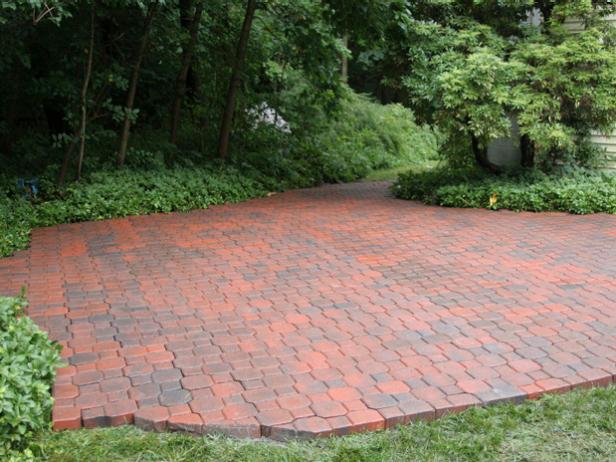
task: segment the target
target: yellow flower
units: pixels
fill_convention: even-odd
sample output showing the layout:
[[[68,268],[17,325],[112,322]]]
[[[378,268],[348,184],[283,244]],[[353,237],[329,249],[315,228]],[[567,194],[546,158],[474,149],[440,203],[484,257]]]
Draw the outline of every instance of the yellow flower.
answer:
[[[497,202],[497,197],[496,193],[493,193],[490,198],[489,201],[489,207],[493,207]]]

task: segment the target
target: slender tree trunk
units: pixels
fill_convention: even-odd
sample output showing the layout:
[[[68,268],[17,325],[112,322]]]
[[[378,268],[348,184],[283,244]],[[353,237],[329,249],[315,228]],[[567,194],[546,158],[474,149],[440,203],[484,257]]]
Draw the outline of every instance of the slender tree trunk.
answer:
[[[343,82],[347,82],[348,80],[348,58],[346,54],[343,54],[341,60],[341,78]],[[345,32],[343,36],[343,43],[344,47],[348,49],[349,41],[349,36],[348,32]]]
[[[180,69],[176,79],[175,89],[175,93],[171,111],[171,121],[170,142],[176,145],[177,139],[177,133],[180,120],[182,103],[186,92],[188,72],[191,66],[194,51],[198,36],[199,26],[204,6],[203,0],[196,4],[194,13],[188,26],[189,38],[188,42],[183,48]]]
[[[488,160],[487,155],[487,149],[480,146],[479,141],[475,136],[471,136],[471,146],[475,159],[476,163],[483,168],[489,171],[494,173],[498,172],[498,168]]]
[[[58,180],[58,185],[62,187],[65,181],[72,154],[81,138],[81,133],[79,128],[73,133],[73,139],[65,151],[63,161]],[[106,94],[107,86],[105,85],[100,91],[94,99],[93,107],[91,108],[86,120],[91,121],[96,118],[100,117],[99,111],[103,99]]]
[[[193,55],[188,68],[186,83],[186,95],[191,95],[193,98],[198,99],[201,91],[201,85],[200,76],[194,71],[194,67],[197,57]],[[193,0],[180,0],[180,25],[190,36],[190,27],[192,23],[192,12]],[[199,0],[203,5],[202,9],[205,9],[205,0]]]
[[[120,138],[120,144],[117,156],[117,164],[120,166],[124,165],[130,133],[131,121],[130,111],[131,113],[133,108],[141,66],[147,48],[150,30],[156,10],[156,5],[154,2],[148,9],[145,20],[143,34],[140,41],[133,69],[130,77],[129,88],[125,105],[126,114],[124,120]]]
[[[77,145],[77,139],[74,139],[65,151],[63,161],[58,180],[58,184],[61,188],[64,185],[68,171],[69,166],[72,154]],[[80,134],[78,130],[74,136],[78,137]]]
[[[535,158],[534,146],[530,139],[529,139],[528,135],[522,135],[520,140],[521,160],[521,166],[523,167],[530,168],[534,167],[534,156]]]
[[[8,75],[4,76],[8,79],[3,83],[6,94],[6,98],[4,102],[4,107],[0,108],[0,111],[4,112],[4,116],[6,132],[5,136],[1,136],[0,148],[7,157],[12,154],[12,148],[17,132],[16,122],[20,105],[20,96],[22,96],[22,87],[25,82],[23,66],[19,59],[16,59],[9,68]]]
[[[94,48],[95,11],[95,4],[93,1],[91,9],[91,18],[90,39],[88,53],[88,57],[84,82],[81,93],[81,113],[80,136],[80,146],[78,158],[77,173],[77,179],[78,181],[81,177],[83,162],[85,151],[87,120],[87,95],[92,72]]]
[[[257,5],[257,0],[248,0],[244,19],[238,43],[227,96],[225,109],[220,130],[218,148],[218,156],[224,159],[228,156],[229,140],[231,132],[234,112],[235,112],[235,103],[241,80],[241,72],[245,57],[249,36]]]
[[[18,93],[14,91],[14,93],[7,95],[5,110],[6,132],[6,136],[2,136],[1,147],[2,151],[8,155],[11,153],[13,141],[13,137],[15,136],[15,120],[17,115],[18,103]]]
[[[542,14],[543,22],[546,23],[550,21],[552,14],[552,10],[553,12],[555,2],[552,1],[554,0],[541,0],[537,2],[537,7],[540,11]]]

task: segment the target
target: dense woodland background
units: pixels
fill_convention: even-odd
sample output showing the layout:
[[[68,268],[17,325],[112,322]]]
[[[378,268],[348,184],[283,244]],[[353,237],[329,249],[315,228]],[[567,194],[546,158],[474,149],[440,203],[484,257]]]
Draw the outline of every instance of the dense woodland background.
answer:
[[[590,39],[607,36],[596,19],[612,10],[611,2],[564,1],[434,1],[373,0],[358,2],[339,0],[200,1],[190,0],[152,2],[136,1],[25,1],[3,2],[0,11],[0,31],[4,41],[0,61],[2,73],[0,129],[2,161],[10,170],[24,175],[46,173],[63,183],[110,163],[157,167],[163,157],[166,164],[199,164],[214,158],[247,160],[257,154],[270,163],[282,156],[310,162],[315,150],[314,141],[337,116],[344,118],[344,97],[356,104],[368,104],[349,95],[345,82],[355,91],[370,94],[381,103],[399,102],[415,111],[420,123],[458,124],[459,133],[472,135],[473,143],[493,138],[503,121],[491,125],[494,108],[468,94],[483,79],[488,80],[483,97],[502,107],[498,86],[521,76],[515,65],[546,66],[545,71],[558,71],[557,64],[547,62],[553,53],[579,52],[588,71],[614,70],[604,65],[609,56],[590,56],[614,51],[609,41],[584,50],[557,50],[567,40],[557,28],[567,17],[580,16],[588,23]],[[593,112],[600,112],[613,95],[598,81],[584,83],[596,94],[578,95],[578,104],[594,104]],[[564,93],[548,74],[543,84],[554,88],[527,89],[526,101],[509,101],[511,107]],[[593,114],[595,125],[610,125],[614,110],[606,107],[603,115]],[[533,8],[545,24],[532,32],[526,20]],[[448,89],[444,69],[457,71],[454,90]],[[542,133],[535,136],[537,144],[544,138],[569,135]],[[492,71],[469,76],[481,66],[490,66]],[[575,62],[570,60],[568,78],[574,79]],[[565,129],[580,121],[562,120]],[[282,118],[283,122],[263,123],[268,118]],[[542,115],[534,115],[533,123],[541,122]],[[578,36],[575,45],[585,44]],[[546,104],[538,110],[550,111]]]
[[[290,155],[301,162],[309,162],[315,146],[300,146],[324,131],[344,105],[344,94],[356,104],[369,104],[352,96],[345,86],[349,51],[345,46],[352,34],[353,47],[373,41],[377,46],[397,13],[392,8],[403,8],[402,2],[367,2],[359,6],[350,2],[286,1],[210,1],[184,0],[177,2],[100,2],[16,3],[13,11],[4,7],[2,31],[6,46],[1,62],[5,82],[0,93],[3,110],[1,121],[2,153],[7,166],[22,174],[45,172],[63,182],[110,164],[158,168],[163,161],[167,166],[202,164],[212,159],[286,163],[278,157]],[[361,83],[363,91],[382,93],[379,76],[375,76],[371,85],[353,60],[352,79]],[[279,123],[263,123],[266,118],[281,118]],[[257,154],[268,159],[252,159]]]
[[[476,202],[460,199],[460,189],[441,200],[426,192],[446,181],[467,182],[475,177],[451,172],[477,167],[483,176],[504,173],[487,158],[486,149],[491,140],[510,134],[510,115],[516,115],[521,131],[521,169],[532,170],[525,183],[571,168],[600,168],[602,154],[589,141],[592,131],[610,132],[616,122],[616,29],[603,20],[616,9],[614,2],[581,0],[552,1],[510,0],[218,0],[140,1],[7,0],[0,3],[1,70],[0,103],[0,253],[7,254],[26,244],[31,227],[136,214],[189,209],[262,195],[275,190],[359,179],[376,170],[438,164],[439,170],[428,178],[402,177],[401,196],[464,206],[486,203],[483,189]],[[545,206],[580,213],[612,209],[612,192],[600,207]],[[565,26],[566,18],[578,18],[584,31],[573,35]],[[586,190],[597,190],[594,182]]]

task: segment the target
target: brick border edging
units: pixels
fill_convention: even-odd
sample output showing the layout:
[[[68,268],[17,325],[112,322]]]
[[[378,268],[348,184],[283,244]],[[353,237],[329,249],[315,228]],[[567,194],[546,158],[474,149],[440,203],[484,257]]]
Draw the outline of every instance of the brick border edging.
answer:
[[[517,404],[549,394],[563,393],[579,389],[606,387],[616,382],[616,374],[602,373],[596,370],[583,380],[571,384],[559,379],[546,379],[546,388],[541,389],[536,385],[527,386],[528,391],[504,390],[496,389],[483,393],[481,399],[472,394],[464,395],[470,399],[462,400],[458,403],[437,409],[425,402],[418,400],[405,402],[399,405],[410,412],[401,412],[398,407],[387,407],[349,412],[332,425],[327,419],[318,416],[302,417],[283,423],[262,424],[253,417],[236,421],[230,424],[224,422],[214,423],[205,423],[199,414],[190,412],[183,407],[174,414],[174,409],[162,406],[157,406],[114,415],[97,415],[85,417],[78,408],[72,408],[64,415],[57,416],[54,411],[53,430],[72,430],[82,428],[110,427],[131,424],[144,430],[160,432],[167,431],[178,431],[201,435],[210,434],[221,434],[237,438],[250,438],[255,439],[264,437],[279,441],[348,435],[354,433],[389,429],[418,420],[431,421],[448,414],[458,413],[472,407],[483,407],[501,403],[512,402]]]

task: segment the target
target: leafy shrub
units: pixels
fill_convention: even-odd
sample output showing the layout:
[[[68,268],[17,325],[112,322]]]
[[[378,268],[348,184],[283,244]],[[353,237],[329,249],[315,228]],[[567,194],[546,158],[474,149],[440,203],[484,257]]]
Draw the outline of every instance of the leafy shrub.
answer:
[[[17,197],[11,192],[0,195],[0,256],[8,256],[15,250],[25,248],[29,241],[30,230],[34,227],[111,218],[160,212],[185,211],[230,202],[236,202],[264,195],[268,190],[256,174],[252,178],[231,167],[221,168],[182,168],[147,171],[127,169],[94,173],[85,181],[72,184],[62,192],[51,187],[45,192],[46,200],[32,204]]]
[[[30,441],[34,434],[49,427],[53,400],[51,393],[56,367],[60,365],[60,346],[48,340],[47,334],[41,331],[29,317],[21,315],[26,304],[22,298],[0,297],[0,460],[26,460],[31,453],[29,449]]]
[[[356,94],[347,88],[335,112],[329,113],[316,110],[311,112],[313,117],[307,122],[305,112],[299,115],[292,111],[288,114],[291,133],[284,133],[270,126],[260,125],[255,129],[243,131],[245,139],[250,132],[250,138],[242,141],[245,150],[236,154],[235,158],[244,172],[247,167],[260,172],[262,181],[272,189],[282,189],[311,186],[324,182],[338,182],[353,181],[364,177],[374,170],[394,167],[437,157],[437,135],[432,129],[416,125],[412,111],[398,104],[382,105],[365,96]]]
[[[581,169],[550,175],[534,170],[514,174],[493,176],[478,170],[447,170],[443,168],[425,172],[411,172],[401,175],[394,186],[396,196],[405,199],[420,200],[428,203],[451,207],[462,207],[538,211],[561,211],[578,214],[596,213],[600,212],[616,214],[616,175],[582,170]]]
[[[33,208],[28,202],[18,199],[16,200],[0,195],[0,257],[10,255],[13,251],[24,248],[28,245],[30,233],[32,226],[32,220]]]
[[[199,169],[176,168],[171,170],[145,171],[120,170],[99,172],[92,175],[86,183],[77,183],[68,187],[63,196],[43,203],[37,206],[35,224],[40,227],[61,223],[76,222],[161,212],[185,211],[228,202],[235,202],[262,195],[266,192],[260,184],[230,168],[216,170],[203,168]]]
[[[254,179],[265,186],[269,190],[276,190],[280,191],[293,188],[300,188],[313,186],[323,182],[322,161],[321,153],[316,150],[314,144],[298,137],[286,135],[284,137],[274,134],[268,137],[266,133],[276,130],[270,127],[260,127],[254,131],[262,133],[261,146],[255,146],[254,139],[252,141],[252,149],[245,151],[240,155],[234,155],[234,162],[244,175]],[[267,148],[265,140],[270,140]]]
[[[437,139],[435,134],[427,128],[418,126],[415,122],[412,111],[398,104],[382,105],[374,102],[365,96],[349,93],[342,102],[340,111],[335,118],[327,122],[327,128],[320,133],[315,141],[315,147],[322,157],[323,178],[329,182],[352,181],[363,177],[374,170],[393,167],[436,157]]]
[[[616,123],[616,87],[614,83],[614,69],[616,65],[616,50],[610,38],[612,31],[606,33],[599,28],[588,26],[584,32],[576,34],[565,33],[559,36],[556,32],[549,38],[537,36],[519,44],[513,52],[510,60],[521,64],[521,69],[527,69],[518,77],[519,82],[513,89],[519,114],[518,119],[522,135],[527,135],[532,142],[536,152],[536,161],[538,165],[550,166],[556,163],[582,164],[584,160],[577,155],[577,147],[581,141],[587,140],[592,130],[610,134]],[[523,79],[529,74],[533,76],[528,80]]]
[[[421,50],[415,44],[411,45],[409,76],[403,80],[411,101],[419,106],[418,113],[437,124],[448,141],[444,144],[444,154],[459,165],[476,162],[491,169],[485,152],[490,142],[511,133],[510,117],[515,116],[525,146],[521,166],[536,166],[548,172],[562,164],[589,167],[597,160],[597,151],[586,149],[591,132],[611,133],[616,123],[616,86],[614,82],[616,31],[602,17],[614,12],[613,6],[596,8],[594,2],[573,0],[565,2],[542,2],[553,13],[539,28],[531,25],[522,26],[512,35],[492,25],[481,24],[486,18],[457,21],[449,19],[441,24],[430,22],[418,30],[424,30]],[[523,2],[474,2],[501,6],[514,9],[525,15],[528,5]],[[579,33],[571,33],[562,25],[565,18],[578,18],[583,26]]]

